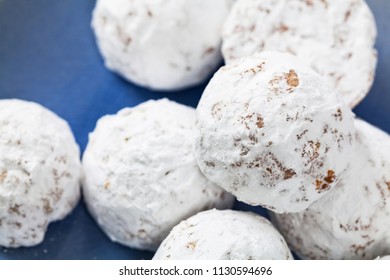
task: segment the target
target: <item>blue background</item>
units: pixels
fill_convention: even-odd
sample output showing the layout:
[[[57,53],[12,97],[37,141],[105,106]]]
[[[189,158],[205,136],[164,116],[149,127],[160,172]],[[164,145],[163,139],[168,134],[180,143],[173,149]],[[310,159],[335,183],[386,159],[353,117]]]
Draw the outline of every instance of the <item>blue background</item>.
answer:
[[[128,83],[106,69],[97,50],[90,26],[91,12],[95,4],[95,0],[0,0],[0,98],[18,98],[37,102],[52,110],[68,121],[83,152],[88,140],[88,133],[94,129],[97,119],[106,114],[113,114],[123,107],[134,106],[149,99],[167,97],[178,102],[195,107],[206,84],[188,90],[172,93],[160,93],[147,90]],[[72,214],[62,221],[50,225],[44,242],[38,246],[30,248],[9,249],[0,247],[0,259],[150,259],[153,253],[133,250],[112,242],[101,232],[89,215],[81,202]],[[376,17],[379,35],[377,45],[379,53],[379,61],[375,83],[369,95],[355,110],[356,115],[390,133],[390,59],[390,0],[367,0]],[[263,209],[250,207],[237,202],[235,208],[249,210],[264,214]]]

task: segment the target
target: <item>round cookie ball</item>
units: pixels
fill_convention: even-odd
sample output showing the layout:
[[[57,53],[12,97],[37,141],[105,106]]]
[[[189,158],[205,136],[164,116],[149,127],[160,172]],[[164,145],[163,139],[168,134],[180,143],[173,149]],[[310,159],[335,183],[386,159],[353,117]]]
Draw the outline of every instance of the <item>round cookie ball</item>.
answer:
[[[238,0],[224,26],[223,35],[223,45],[222,49],[224,57],[227,62],[265,50],[288,52],[297,56],[309,65],[322,76],[341,94],[345,102],[353,109],[368,93],[372,85],[374,79],[377,60],[377,52],[374,48],[377,33],[374,16],[364,0],[244,0]]]
[[[273,220],[289,244],[291,249],[304,259],[373,259],[390,253],[390,136],[378,129],[360,120],[356,120],[356,148],[350,155],[351,165],[336,187],[323,198],[313,204],[305,211],[301,213],[278,215],[273,215]]]
[[[156,90],[177,90],[202,83],[215,69],[222,59],[220,48],[221,44],[221,32],[223,23],[226,18],[234,0],[116,0],[98,0],[93,13],[92,25],[100,51],[103,56],[107,67],[133,83]]]
[[[134,248],[152,250],[156,250],[162,241],[173,227],[182,220],[200,211],[216,207],[221,209],[233,207],[233,197],[206,179],[199,170],[193,155],[193,148],[196,131],[196,114],[194,109],[164,99],[157,101],[149,101],[134,108],[123,109],[115,115],[105,116],[98,121],[95,131],[90,135],[90,139],[83,158],[83,164],[85,176],[84,189],[85,200],[91,213],[102,229],[112,240]]]
[[[219,211],[215,209],[199,213],[175,226],[168,236],[163,242],[154,256],[153,260],[264,260],[286,260],[293,259],[292,255],[284,239],[268,220],[254,213],[229,210]]]
[[[354,135],[353,115],[348,107],[342,102],[337,94],[313,71],[291,55],[274,52],[264,52],[235,62],[220,69],[215,75],[205,90],[197,108],[199,132],[197,138],[195,155],[199,165],[206,177],[237,197],[237,199],[251,205],[259,205],[279,213],[288,212],[299,212],[324,195],[336,184],[348,166],[348,161]]]
[[[79,150],[72,133],[67,123],[49,110],[35,103],[13,99],[9,100],[0,100],[0,246],[10,247],[33,246],[42,242],[49,223],[62,219],[71,212],[79,200],[80,192],[81,167]]]

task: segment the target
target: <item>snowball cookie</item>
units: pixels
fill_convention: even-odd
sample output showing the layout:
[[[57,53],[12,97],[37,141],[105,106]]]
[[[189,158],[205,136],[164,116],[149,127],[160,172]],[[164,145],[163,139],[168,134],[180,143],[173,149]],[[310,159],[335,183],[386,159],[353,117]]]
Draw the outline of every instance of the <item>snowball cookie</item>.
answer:
[[[174,228],[160,246],[153,259],[158,260],[164,259],[167,260],[275,260],[286,260],[293,259],[292,255],[284,239],[268,220],[254,213],[228,210],[221,211],[213,209],[208,211],[202,212],[182,222]]]
[[[371,88],[374,78],[377,59],[377,53],[374,47],[376,39],[376,24],[372,13],[364,0],[238,0],[235,5],[224,27],[223,34],[223,54],[227,62],[264,50],[277,50],[294,54],[307,63],[322,76],[342,95],[344,100],[351,108],[355,106],[364,98]]]
[[[197,161],[206,177],[233,194],[240,200],[252,205],[261,205],[278,213],[302,211],[315,201],[327,193],[338,181],[348,166],[354,130],[351,110],[340,99],[338,95],[314,72],[291,55],[274,52],[264,52],[235,62],[220,69],[213,78],[204,93],[197,108],[199,133],[197,137],[196,150]]]
[[[95,33],[98,45],[108,68],[118,73],[126,79],[139,85],[158,90],[175,90],[195,85],[204,81],[215,69],[222,59],[220,51],[222,25],[228,14],[230,7],[234,0],[116,0],[98,0],[93,15],[92,26]]]
[[[373,259],[377,257],[390,254],[390,136],[378,129],[360,120],[356,120],[355,125],[357,130],[356,137],[356,150],[350,154],[350,167],[338,185],[326,196],[315,203],[302,213],[283,215],[274,215],[273,220],[284,236],[291,247],[301,258],[308,259]]]
[[[232,207],[233,197],[206,179],[199,170],[193,155],[193,147],[196,130],[196,114],[194,109],[164,99],[157,101],[149,101],[134,108],[123,109],[118,114],[104,117],[98,121],[96,129],[92,134],[83,158],[83,165],[85,174],[84,191],[86,203],[91,213],[108,236],[114,241],[139,249],[156,250],[172,228],[182,220],[200,211],[216,207],[222,209]]]
[[[72,133],[67,123],[49,110],[35,103],[18,100],[0,100],[0,246],[10,247],[33,246],[43,241],[48,223],[62,219],[71,212],[79,200],[81,169],[79,149],[75,141]]]

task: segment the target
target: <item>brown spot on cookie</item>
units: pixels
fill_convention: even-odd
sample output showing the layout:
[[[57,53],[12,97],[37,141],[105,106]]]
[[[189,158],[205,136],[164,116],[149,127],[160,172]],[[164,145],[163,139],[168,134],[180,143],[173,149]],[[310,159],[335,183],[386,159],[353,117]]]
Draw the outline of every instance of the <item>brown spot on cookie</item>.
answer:
[[[205,165],[209,167],[215,167],[215,163],[213,162],[205,161]]]
[[[13,223],[16,228],[19,229],[23,226],[22,225],[20,222],[15,222]]]
[[[351,11],[349,10],[345,13],[344,20],[345,22],[349,20],[347,19],[349,19],[351,15]]]
[[[233,163],[230,165],[232,168],[241,167],[243,163],[242,161],[238,161],[240,162]]]
[[[8,213],[10,214],[14,214],[21,215],[20,211],[20,207],[21,205],[15,203],[13,206],[8,209]]]
[[[242,162],[241,165],[243,165],[247,168],[251,169],[260,168],[264,171],[263,175],[267,177],[274,182],[290,179],[292,177],[296,174],[294,170],[286,168],[273,153],[267,152],[258,156],[253,160],[249,162]]]
[[[243,145],[241,147],[241,151],[240,156],[244,156],[248,154],[250,150],[249,149],[249,148]]]
[[[288,169],[284,171],[284,180],[288,180],[289,179],[296,175],[296,172],[295,171],[291,169]]]
[[[296,56],[297,55],[296,51],[294,51],[291,47],[287,47],[286,51],[291,54]]]
[[[341,80],[345,78],[345,75],[341,75],[337,77],[336,80],[336,86],[338,86],[340,84]],[[342,43],[345,42],[341,39],[340,38],[340,42]]]
[[[250,130],[250,128],[249,124],[253,122],[252,119],[252,118],[254,115],[254,113],[250,113],[252,114],[249,114],[243,117],[241,115],[241,123],[245,126],[247,130]]]
[[[294,88],[299,86],[299,79],[297,74],[294,70],[290,70],[289,73],[285,74],[285,78],[287,82],[287,83],[290,87]]]
[[[248,137],[251,142],[252,140],[252,143],[258,143],[258,139],[255,135],[251,134],[249,134]]]
[[[203,57],[205,57],[210,54],[212,54],[215,50],[215,48],[213,47],[210,47],[206,48],[203,54]]]
[[[316,180],[315,183],[317,192],[319,192],[319,193],[328,189],[329,189],[329,185],[320,180]]]
[[[301,140],[304,135],[309,131],[307,129],[305,130],[300,134],[296,135],[297,136],[297,140]]]
[[[364,244],[360,245],[355,244],[350,246],[350,248],[356,255],[363,254],[365,255],[365,252],[364,252],[367,248],[368,247],[374,242],[376,241],[374,240],[370,240],[368,241]]]
[[[11,237],[10,236],[9,241],[10,239],[9,244],[12,246],[16,245],[16,241],[15,238]]]
[[[44,198],[43,200],[42,198],[43,205],[43,209],[45,214],[48,215],[49,215],[54,211],[48,199]]]
[[[387,186],[389,191],[390,191],[390,181],[387,181],[385,182]]]
[[[308,158],[309,160],[309,162],[311,162],[315,159],[316,159],[320,156],[319,151],[321,144],[320,142],[309,141],[303,145],[302,154],[301,153],[302,158]]]
[[[336,120],[341,121],[343,120],[343,116],[342,112],[340,108],[338,108],[335,114],[332,115],[334,116]]]
[[[252,68],[246,70],[242,73],[246,74],[250,73],[254,75],[259,72],[263,71],[264,70],[263,68],[265,64],[265,62],[263,62],[258,65]]]
[[[379,207],[380,209],[384,209],[387,203],[387,194],[386,196],[385,191],[382,186],[381,183],[377,182],[376,184],[376,188],[378,189],[381,199],[381,205]]]
[[[323,129],[323,134],[327,134],[329,129],[329,125],[325,125]]]
[[[220,115],[222,108],[221,104],[219,103],[215,103],[217,104],[214,104],[211,110],[212,117],[215,119],[220,120],[221,120],[221,115]]]
[[[299,112],[296,112],[295,116],[290,116],[287,112],[286,121],[287,122],[289,122],[298,121],[299,117]]]
[[[262,205],[263,207],[272,211],[276,210],[277,209],[273,206],[267,205]]]
[[[259,129],[260,127],[260,129],[264,127],[264,122],[263,118],[259,115],[257,115],[257,120],[256,124]]]
[[[64,156],[56,157],[58,158],[54,159],[60,163],[67,164],[67,157],[63,155]]]
[[[186,248],[191,249],[193,251],[194,251],[196,247],[197,241],[190,241],[192,242],[188,242],[186,245]]]
[[[53,169],[52,172],[53,178],[56,185],[60,184],[59,183],[59,181],[61,178],[58,173],[58,170],[57,169]]]
[[[334,182],[336,178],[335,173],[333,170],[329,170],[327,171],[327,175],[324,179],[326,183],[327,182],[329,184],[333,183]]]
[[[123,31],[123,30],[120,26],[116,26],[116,30],[119,38],[126,47],[127,47],[131,44],[132,40],[131,37],[127,36]]]
[[[238,147],[240,145],[241,139],[242,138],[234,138],[234,144],[233,142],[234,147]]]
[[[305,0],[306,5],[309,6],[313,6],[313,0]]]
[[[276,32],[284,33],[288,31],[289,29],[289,27],[283,23],[279,23],[281,24],[277,27],[275,29]]]
[[[7,177],[8,171],[6,170],[4,170],[0,172],[0,184],[4,182],[5,178]]]
[[[280,76],[275,76],[274,78],[270,80],[268,84],[272,87],[272,89],[275,93],[279,93],[280,89],[277,87],[275,86],[279,84],[282,79],[282,77]]]
[[[63,194],[64,190],[59,188],[55,188],[54,190],[50,191],[49,196],[56,202],[60,201],[61,198]]]

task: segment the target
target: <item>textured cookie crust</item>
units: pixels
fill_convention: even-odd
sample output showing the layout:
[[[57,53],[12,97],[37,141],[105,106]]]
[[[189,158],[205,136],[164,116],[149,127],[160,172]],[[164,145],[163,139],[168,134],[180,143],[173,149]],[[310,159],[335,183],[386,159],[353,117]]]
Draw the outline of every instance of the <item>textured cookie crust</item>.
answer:
[[[219,211],[214,209],[200,213],[186,220],[175,226],[169,235],[160,246],[153,259],[156,260],[228,260],[288,260],[293,258],[284,239],[268,220],[254,213],[229,210]]]
[[[353,116],[349,108],[341,101],[339,97],[318,75],[291,55],[274,52],[264,52],[232,63],[220,69],[208,85],[197,108],[199,133],[197,139],[195,154],[200,168],[207,178],[233,194],[240,200],[252,205],[261,205],[278,213],[302,211],[329,191],[337,182],[347,168],[349,155],[353,141]]]
[[[93,15],[92,26],[95,33],[98,45],[108,68],[118,73],[126,79],[139,85],[159,90],[175,90],[198,84],[204,81],[215,69],[222,59],[220,50],[222,25],[234,0],[116,0],[98,0]]]
[[[350,154],[351,165],[341,181],[328,195],[315,203],[302,213],[281,215],[274,215],[273,220],[293,250],[301,257],[305,259],[373,259],[390,253],[390,158],[390,136],[378,129],[360,120],[355,120],[356,132],[356,150]]]
[[[261,51],[270,50],[286,52],[296,55],[308,64],[331,84],[342,95],[345,102],[352,108],[358,104],[368,93],[372,85],[374,79],[377,60],[377,53],[374,47],[377,32],[374,17],[364,0],[238,0],[234,6],[230,15],[224,26],[223,37],[223,55],[227,62]]]
[[[75,141],[72,133],[67,123],[52,112],[35,103],[12,99],[13,100],[0,100],[0,245],[7,247],[34,246],[42,242],[49,223],[63,218],[72,211],[79,199],[80,193],[80,185],[81,169],[79,149]]]
[[[83,165],[85,174],[84,191],[86,202],[91,213],[101,227],[112,240],[129,246],[141,249],[156,250],[172,228],[182,220],[200,211],[212,208],[231,208],[233,203],[233,197],[206,179],[200,171],[192,154],[196,130],[196,114],[194,109],[164,99],[157,101],[149,101],[134,108],[123,109],[115,115],[105,116],[98,121],[96,129],[92,134],[83,158]]]

